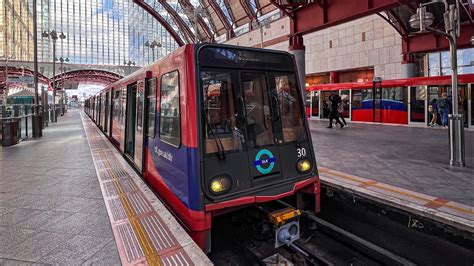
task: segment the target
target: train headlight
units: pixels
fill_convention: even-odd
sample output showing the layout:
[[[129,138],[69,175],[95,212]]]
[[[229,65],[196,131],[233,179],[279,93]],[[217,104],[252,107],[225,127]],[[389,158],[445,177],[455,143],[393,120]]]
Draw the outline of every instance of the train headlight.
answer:
[[[311,161],[308,159],[305,158],[298,160],[297,165],[297,169],[299,173],[306,173],[310,171],[312,167]]]
[[[215,194],[220,194],[228,191],[229,189],[230,191],[231,183],[230,178],[227,176],[219,176],[213,178],[210,183],[210,191]]]

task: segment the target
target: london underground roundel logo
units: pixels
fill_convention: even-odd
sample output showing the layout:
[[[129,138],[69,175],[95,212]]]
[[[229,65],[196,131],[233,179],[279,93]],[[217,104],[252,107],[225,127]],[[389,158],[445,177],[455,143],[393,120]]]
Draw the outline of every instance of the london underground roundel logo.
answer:
[[[261,149],[257,154],[254,161],[254,164],[257,170],[262,174],[266,174],[270,173],[273,169],[275,164],[276,159],[272,153],[272,152],[266,149]]]

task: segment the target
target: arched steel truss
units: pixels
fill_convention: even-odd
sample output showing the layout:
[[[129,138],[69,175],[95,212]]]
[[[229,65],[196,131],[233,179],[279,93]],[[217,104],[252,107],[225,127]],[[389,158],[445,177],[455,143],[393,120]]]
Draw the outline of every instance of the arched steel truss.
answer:
[[[3,94],[4,91],[6,86],[6,69],[8,72],[8,77],[12,77],[14,78],[23,76],[27,76],[31,77],[35,76],[33,71],[26,68],[15,67],[9,66],[10,67],[0,66],[0,94]],[[49,84],[49,78],[39,73],[38,74],[38,81],[40,84],[47,85]],[[26,84],[20,84],[10,83],[8,84],[9,88],[14,87],[24,87],[28,85]]]
[[[92,69],[84,69],[82,70],[75,70],[59,74],[54,77],[55,82],[57,87],[61,87],[69,82],[84,83],[96,84],[100,84],[105,86],[110,84],[122,78],[122,76],[108,71]],[[51,82],[52,85],[52,79]]]

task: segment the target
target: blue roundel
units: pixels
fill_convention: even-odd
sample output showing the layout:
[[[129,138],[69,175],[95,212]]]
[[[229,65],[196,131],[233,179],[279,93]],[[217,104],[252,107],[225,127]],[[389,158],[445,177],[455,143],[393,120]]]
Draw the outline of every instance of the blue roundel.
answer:
[[[257,154],[254,161],[254,164],[257,170],[262,174],[267,174],[271,172],[272,171],[275,164],[276,159],[272,153],[272,152],[266,149],[261,149]]]

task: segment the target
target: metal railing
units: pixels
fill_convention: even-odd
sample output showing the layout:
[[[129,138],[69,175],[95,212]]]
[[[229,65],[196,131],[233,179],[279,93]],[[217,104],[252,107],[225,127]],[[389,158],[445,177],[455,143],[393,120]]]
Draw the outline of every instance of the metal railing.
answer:
[[[20,141],[33,137],[33,121],[34,105],[30,104],[7,104],[5,105],[0,105],[0,144],[3,146],[9,146],[17,144]]]

